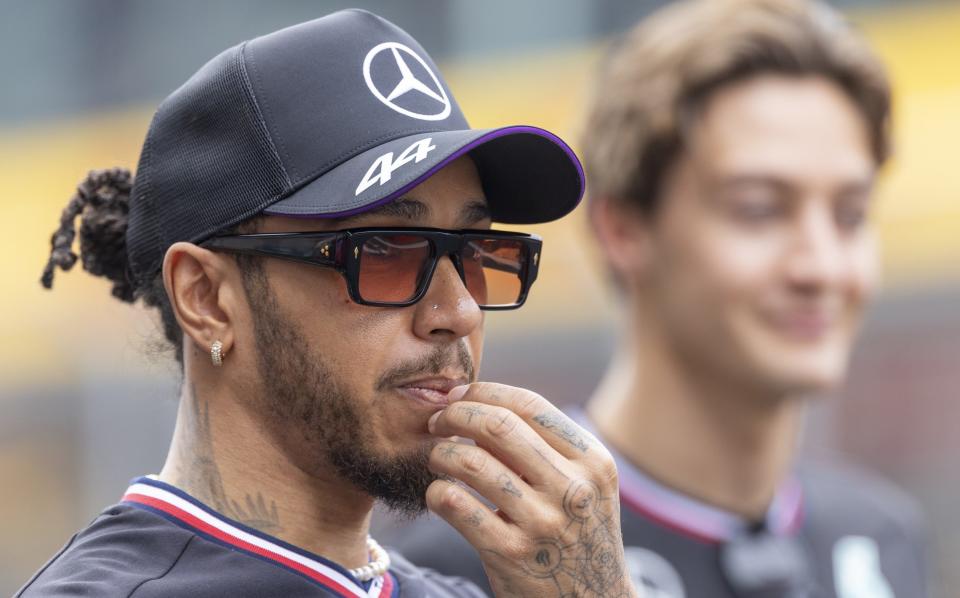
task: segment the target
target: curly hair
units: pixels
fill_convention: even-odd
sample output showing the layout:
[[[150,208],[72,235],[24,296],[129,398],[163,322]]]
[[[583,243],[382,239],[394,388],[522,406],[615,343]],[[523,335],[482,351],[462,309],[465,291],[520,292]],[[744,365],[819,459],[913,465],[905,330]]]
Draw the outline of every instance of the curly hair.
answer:
[[[52,288],[56,268],[69,272],[79,257],[72,249],[76,235],[76,218],[80,217],[80,258],[84,270],[96,276],[107,278],[112,284],[111,294],[125,303],[134,303],[139,300],[149,307],[158,309],[164,336],[172,346],[178,363],[183,365],[183,333],[176,319],[172,305],[165,290],[161,271],[138,286],[130,270],[126,242],[130,195],[134,180],[129,170],[120,168],[91,171],[79,185],[61,214],[59,228],[51,235],[51,252],[41,278],[41,284],[48,289]],[[251,256],[236,256],[244,277],[258,269],[257,264]],[[256,229],[256,219],[251,219],[223,233],[252,232]]]

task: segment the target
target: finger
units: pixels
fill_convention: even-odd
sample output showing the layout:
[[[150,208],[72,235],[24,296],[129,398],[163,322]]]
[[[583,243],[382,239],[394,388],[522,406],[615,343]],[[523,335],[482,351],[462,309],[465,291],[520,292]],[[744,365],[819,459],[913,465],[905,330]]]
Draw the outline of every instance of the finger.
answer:
[[[498,544],[506,543],[517,535],[516,528],[499,517],[494,513],[477,498],[473,496],[465,489],[452,482],[445,480],[436,480],[427,488],[426,499],[428,509],[441,517],[457,530],[465,539],[479,551],[488,547],[491,543]]]
[[[580,426],[545,398],[529,390],[501,384],[481,382],[470,384],[467,391],[460,399],[505,408],[515,413],[533,429],[544,438],[551,447],[568,459],[577,459],[602,446],[594,436]],[[450,394],[456,396],[456,388]]]
[[[467,401],[458,401],[433,415],[427,425],[432,434],[444,437],[456,435],[472,439],[512,470],[526,479],[530,485],[536,488],[547,486],[559,486],[561,481],[570,480],[569,463],[516,414],[505,408]]]
[[[450,442],[439,442],[432,451],[429,462],[431,471],[448,475],[465,483],[494,505],[512,522],[521,523],[530,520],[537,515],[535,491],[524,481],[487,451],[480,447]]]

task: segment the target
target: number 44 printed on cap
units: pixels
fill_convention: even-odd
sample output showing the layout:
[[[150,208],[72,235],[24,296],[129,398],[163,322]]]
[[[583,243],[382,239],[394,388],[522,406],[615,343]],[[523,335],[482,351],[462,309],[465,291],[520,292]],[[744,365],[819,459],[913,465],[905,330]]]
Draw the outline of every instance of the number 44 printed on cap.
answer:
[[[417,163],[426,158],[430,151],[435,150],[436,146],[432,144],[432,138],[428,137],[417,141],[409,146],[394,160],[393,152],[388,152],[378,157],[370,167],[359,184],[354,195],[358,196],[376,183],[382,186],[391,179],[393,172],[408,163]]]

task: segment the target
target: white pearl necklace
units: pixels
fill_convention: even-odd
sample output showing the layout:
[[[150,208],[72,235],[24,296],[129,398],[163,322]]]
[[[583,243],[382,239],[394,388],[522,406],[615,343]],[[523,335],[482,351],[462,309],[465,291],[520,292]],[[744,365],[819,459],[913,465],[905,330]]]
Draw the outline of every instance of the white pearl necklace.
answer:
[[[384,575],[387,571],[390,565],[390,558],[388,554],[372,537],[368,536],[366,542],[370,560],[368,564],[354,569],[350,569],[349,573],[359,581],[365,582]]]

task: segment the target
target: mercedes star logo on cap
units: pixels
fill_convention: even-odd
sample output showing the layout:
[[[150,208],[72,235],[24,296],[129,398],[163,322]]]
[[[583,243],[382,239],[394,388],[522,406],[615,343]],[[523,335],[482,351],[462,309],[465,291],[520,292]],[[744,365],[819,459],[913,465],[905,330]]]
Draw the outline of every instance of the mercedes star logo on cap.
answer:
[[[409,117],[422,120],[442,120],[448,117],[451,111],[451,103],[439,79],[424,59],[405,45],[395,42],[384,42],[371,49],[366,56],[363,65],[363,75],[368,87],[376,98],[390,108]],[[392,54],[392,60],[395,64],[396,70],[394,74],[399,76],[399,82],[394,83],[395,77],[388,83],[384,81],[375,82],[371,74],[371,66],[375,57],[388,49]],[[413,111],[398,104],[397,101],[409,94],[420,94],[436,101],[438,111],[423,113]],[[430,78],[428,82],[423,81],[412,72],[405,56],[413,59],[421,65]]]

